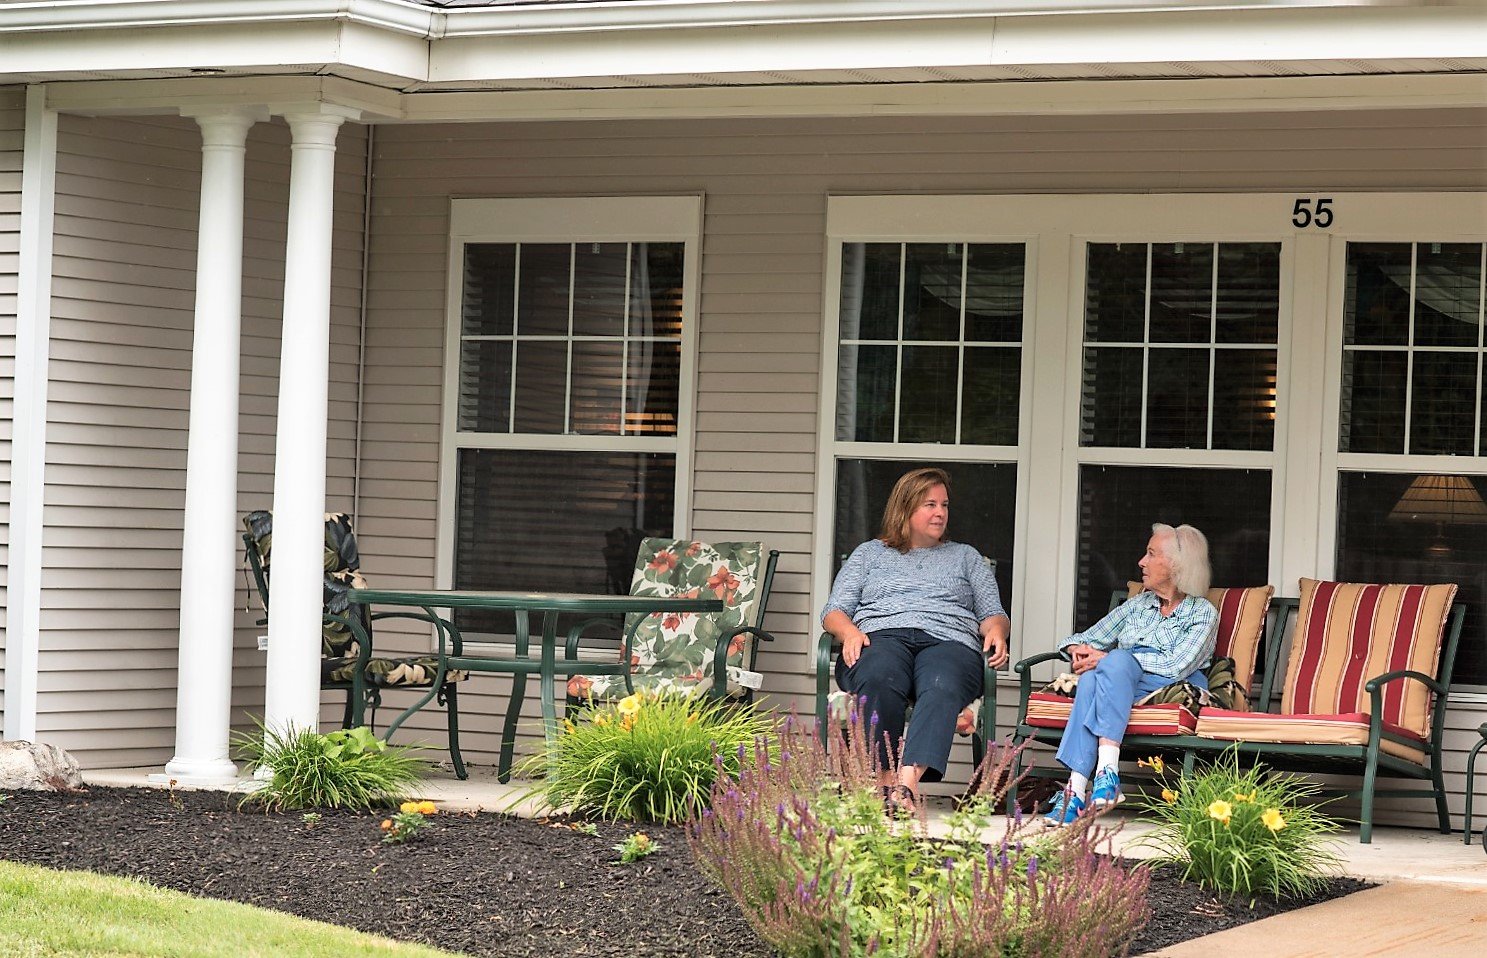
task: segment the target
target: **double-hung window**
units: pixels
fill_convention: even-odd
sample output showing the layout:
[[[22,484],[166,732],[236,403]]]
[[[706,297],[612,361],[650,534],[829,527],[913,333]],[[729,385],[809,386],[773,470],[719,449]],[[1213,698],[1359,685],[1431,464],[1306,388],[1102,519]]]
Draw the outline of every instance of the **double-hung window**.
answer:
[[[686,479],[695,314],[695,267],[701,200],[690,197],[454,201],[441,492],[441,579],[455,588],[627,593],[640,538],[677,535],[685,526]],[[464,630],[506,633],[509,628],[495,616],[462,615]]]

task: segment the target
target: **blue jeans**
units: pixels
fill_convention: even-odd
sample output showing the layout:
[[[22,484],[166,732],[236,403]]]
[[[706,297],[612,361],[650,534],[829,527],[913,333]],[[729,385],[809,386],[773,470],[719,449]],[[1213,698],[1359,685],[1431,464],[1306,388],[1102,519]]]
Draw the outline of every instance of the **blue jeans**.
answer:
[[[1094,773],[1099,739],[1103,738],[1118,742],[1122,740],[1129,722],[1132,707],[1137,700],[1177,680],[1145,672],[1130,650],[1115,649],[1106,654],[1094,669],[1080,675],[1070,718],[1056,754],[1057,760],[1072,772],[1090,776]],[[1199,688],[1207,689],[1207,675],[1200,669],[1185,678]]]
[[[885,629],[870,634],[856,665],[849,668],[839,656],[835,672],[840,689],[866,699],[864,713],[868,720],[875,715],[879,768],[891,768],[901,739],[903,743],[902,764],[924,767],[922,781],[940,781],[948,761],[958,713],[983,693],[983,656],[965,644],[936,638],[921,629]],[[906,716],[911,703],[914,711],[905,737]]]

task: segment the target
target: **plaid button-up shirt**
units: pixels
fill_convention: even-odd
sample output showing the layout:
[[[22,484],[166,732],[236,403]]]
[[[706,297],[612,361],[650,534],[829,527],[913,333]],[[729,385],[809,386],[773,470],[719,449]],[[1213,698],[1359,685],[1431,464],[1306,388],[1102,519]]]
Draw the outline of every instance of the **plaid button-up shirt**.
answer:
[[[1105,652],[1115,648],[1128,649],[1146,672],[1175,680],[1186,678],[1195,671],[1209,665],[1215,648],[1215,636],[1218,614],[1214,606],[1203,597],[1188,596],[1165,618],[1160,611],[1160,599],[1155,593],[1147,591],[1124,602],[1088,629],[1064,639],[1058,646],[1067,659],[1067,647],[1083,643]]]

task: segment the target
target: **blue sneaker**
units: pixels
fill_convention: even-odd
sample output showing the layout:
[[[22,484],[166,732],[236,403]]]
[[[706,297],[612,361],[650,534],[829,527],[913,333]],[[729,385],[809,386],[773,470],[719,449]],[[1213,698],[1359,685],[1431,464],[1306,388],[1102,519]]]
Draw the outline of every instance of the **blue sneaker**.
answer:
[[[1091,804],[1097,808],[1104,808],[1116,806],[1123,801],[1125,796],[1121,793],[1118,772],[1114,766],[1106,766],[1097,773],[1092,784]]]
[[[1042,817],[1045,824],[1052,827],[1060,827],[1074,822],[1086,809],[1086,803],[1082,796],[1073,794],[1067,787],[1058,794],[1050,811]]]

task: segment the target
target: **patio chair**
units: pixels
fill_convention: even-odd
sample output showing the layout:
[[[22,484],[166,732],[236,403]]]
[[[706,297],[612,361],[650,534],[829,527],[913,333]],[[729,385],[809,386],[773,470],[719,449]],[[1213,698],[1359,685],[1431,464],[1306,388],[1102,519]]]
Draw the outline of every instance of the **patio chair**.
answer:
[[[373,655],[372,621],[393,618],[433,622],[426,614],[410,612],[368,613],[367,606],[350,603],[347,592],[367,586],[359,570],[359,552],[349,517],[342,513],[327,513],[325,519],[321,680],[321,689],[346,692],[342,723],[345,729],[367,724],[374,728],[383,689],[430,689],[437,673],[438,659],[433,655],[390,657]],[[243,520],[247,530],[243,536],[246,557],[265,615],[257,624],[266,624],[270,598],[270,564],[272,544],[272,513],[260,510],[249,513]],[[457,685],[469,677],[467,672],[449,671],[437,695],[447,712],[449,750],[454,770],[461,780],[467,777],[459,746]],[[453,637],[458,655],[459,635]],[[370,709],[370,722],[364,721]]]
[[[761,682],[755,667],[759,641],[773,641],[773,635],[761,629],[779,556],[777,549],[766,552],[760,542],[723,542],[710,544],[683,539],[645,538],[640,543],[628,594],[655,596],[716,596],[726,601],[726,610],[713,614],[631,614],[625,618],[618,655],[632,667],[623,675],[572,676],[567,683],[568,705],[624,697],[638,690],[651,692],[678,691],[747,703]],[[567,635],[565,656],[577,660],[580,642],[600,620],[591,620],[574,627]]]

